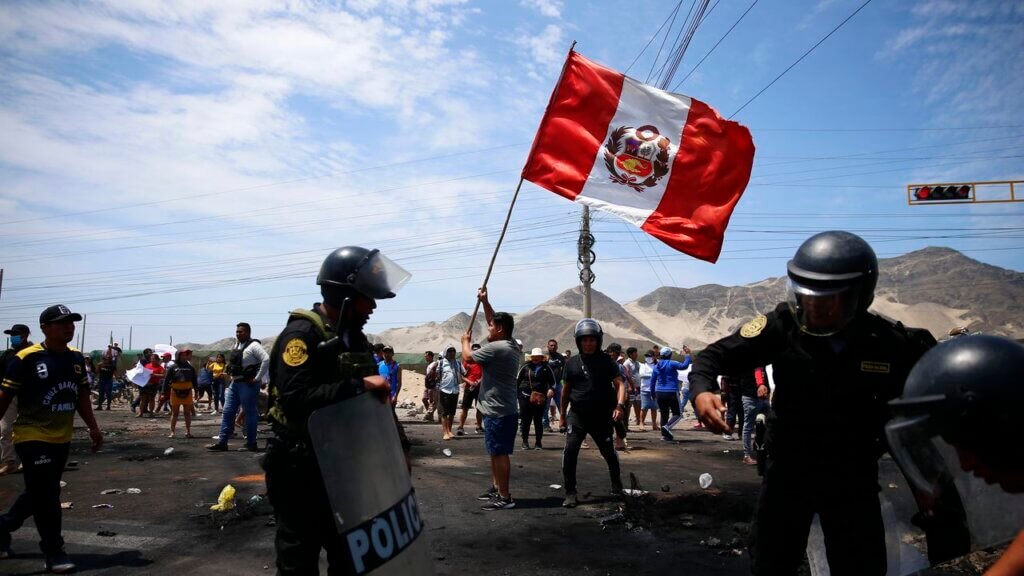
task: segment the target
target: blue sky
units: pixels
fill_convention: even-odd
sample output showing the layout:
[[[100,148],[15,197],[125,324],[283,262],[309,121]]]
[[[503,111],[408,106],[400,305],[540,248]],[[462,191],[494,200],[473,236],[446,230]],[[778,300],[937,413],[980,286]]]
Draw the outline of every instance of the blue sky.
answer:
[[[60,301],[88,315],[85,348],[99,348],[111,334],[135,346],[230,337],[236,321],[250,321],[259,337],[279,332],[288,309],[313,303],[318,263],[332,247],[356,243],[380,248],[415,274],[396,300],[380,303],[370,331],[440,319],[471,308],[530,143],[571,41],[587,57],[623,71],[643,81],[650,77],[661,36],[637,59],[675,2],[359,0],[349,2],[9,2],[0,7],[0,265],[5,269],[0,322],[35,324],[42,307]],[[715,266],[683,256],[606,215],[596,217],[597,288],[624,303],[663,285],[739,284],[779,275],[799,241],[820,230],[842,228],[861,233],[885,257],[936,244],[999,266],[1024,270],[1024,205],[1012,204],[907,207],[905,185],[912,182],[1021,179],[1024,153],[1024,5],[1017,1],[874,1],[734,117],[752,130],[757,150],[753,177],[728,230],[722,258]],[[723,42],[681,85],[676,86],[749,7],[750,1],[720,0],[699,27],[671,87],[730,115],[863,3],[859,0],[759,1]],[[490,284],[496,307],[520,313],[574,285],[577,206],[526,183]]]

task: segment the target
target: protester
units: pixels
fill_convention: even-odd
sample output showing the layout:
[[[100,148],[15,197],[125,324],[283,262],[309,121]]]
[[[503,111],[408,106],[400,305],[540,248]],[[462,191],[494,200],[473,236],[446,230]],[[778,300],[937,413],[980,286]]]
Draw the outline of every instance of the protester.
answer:
[[[99,393],[96,405],[96,410],[102,410],[104,401],[106,402],[106,409],[109,411],[111,407],[113,380],[116,370],[116,365],[111,354],[105,354],[101,359],[98,371],[98,391]]]
[[[742,463],[749,465],[758,465],[753,449],[753,432],[757,416],[761,414],[767,415],[770,409],[768,377],[765,367],[754,368],[752,379],[741,384],[741,400],[743,408],[743,415],[742,438],[744,453]]]
[[[439,361],[437,370],[439,374],[438,395],[439,414],[442,430],[443,440],[452,440],[455,436],[453,431],[454,419],[458,404],[460,386],[465,373],[462,362],[456,358],[456,350],[454,346],[449,346],[444,351],[443,357]]]
[[[26,519],[33,516],[47,572],[68,573],[76,568],[65,552],[61,531],[62,517],[60,498],[62,473],[68,460],[75,410],[87,425],[94,452],[103,445],[103,436],[93,415],[83,354],[67,346],[74,339],[75,323],[83,317],[60,304],[45,309],[40,316],[40,325],[45,342],[21,349],[10,364],[0,387],[0,415],[6,412],[15,395],[19,400],[19,412],[14,425],[15,448],[24,466],[25,491],[18,497],[8,512],[0,517],[0,557],[11,557],[11,533],[20,528]]]
[[[631,406],[634,414],[634,422],[638,427],[641,422],[640,373],[640,363],[638,360],[638,348],[630,346],[626,350],[625,357],[622,364],[625,369],[626,382],[629,384],[629,401],[628,406]]]
[[[548,364],[546,356],[540,348],[533,348],[530,354],[530,362],[521,368],[517,377],[517,384],[519,392],[519,411],[521,422],[522,450],[529,450],[529,429],[532,421],[535,432],[535,449],[539,450],[543,449],[542,440],[543,436],[542,421],[548,400],[554,395],[554,388],[556,380],[555,374]]]
[[[18,460],[13,440],[13,427],[18,413],[17,406],[17,398],[12,395],[10,405],[0,421],[0,458],[3,462],[0,466],[0,476],[22,471],[22,465]],[[7,367],[15,361],[17,353],[33,345],[29,339],[30,331],[29,326],[22,324],[15,324],[3,333],[10,336],[10,347],[0,355],[0,383],[6,377]]]
[[[478,402],[479,390],[482,377],[482,367],[470,358],[462,363],[465,373],[463,380],[464,386],[459,424],[456,434],[460,436],[464,435],[464,428],[469,409],[473,407],[474,403]],[[482,422],[483,415],[478,408],[476,411],[476,425],[475,432],[479,434],[483,433]],[[471,346],[471,351],[477,351],[481,346],[475,343]]]
[[[658,406],[651,385],[651,379],[655,362],[655,352],[651,351],[646,351],[644,358],[644,363],[640,367],[640,393],[641,409],[640,424],[641,430],[646,430],[646,418],[649,412],[651,419],[653,432],[660,429],[658,425]]]
[[[482,366],[482,378],[477,408],[483,415],[485,446],[490,456],[492,476],[492,486],[477,499],[489,501],[482,509],[492,511],[514,508],[515,504],[510,492],[511,455],[514,448],[518,409],[516,380],[521,354],[521,347],[513,340],[514,320],[510,313],[502,312],[495,313],[489,301],[486,288],[481,288],[477,296],[483,308],[487,325],[487,344],[474,351],[471,345],[472,334],[468,331],[462,337],[462,356],[464,362],[471,359]]]
[[[434,352],[428,350],[424,354],[424,360],[426,364],[425,373],[425,385],[422,397],[422,402],[424,409],[424,421],[432,422],[434,419],[434,413],[437,408],[438,393],[437,390],[439,377],[438,364],[435,360]]]
[[[744,427],[744,419],[742,401],[742,390],[750,385],[753,380],[753,372],[749,371],[736,375],[722,375],[720,383],[723,397],[727,410],[726,421],[729,428],[734,430],[738,427],[741,431]],[[723,439],[733,441],[740,439],[735,432],[722,434]]]
[[[617,343],[611,343],[605,351],[605,352],[616,364],[625,387],[627,391],[627,412],[626,417],[619,421],[614,421],[612,424],[615,435],[615,449],[619,451],[624,451],[627,449],[626,440],[628,428],[628,418],[629,392],[630,386],[627,379],[624,363],[625,358],[622,352],[622,346]]]
[[[96,377],[96,372],[94,364],[92,358],[89,356],[83,356],[84,362],[87,381],[91,391],[95,385]]]
[[[146,414],[154,417],[154,407],[157,395],[162,385],[165,369],[161,361],[161,357],[156,354],[151,354],[150,358],[150,362],[143,367],[150,371],[149,379],[146,385],[140,389],[139,396],[139,411],[136,417],[141,417]]]
[[[576,470],[579,451],[588,433],[597,445],[608,466],[612,487],[612,494],[620,495],[622,491],[619,460],[613,445],[613,423],[626,418],[626,389],[618,366],[610,356],[601,352],[603,330],[597,321],[587,317],[576,324],[574,335],[580,354],[571,358],[566,365],[561,411],[562,423],[567,424],[567,437],[563,455],[563,472],[565,492],[563,507],[572,508],[578,504]]]
[[[270,358],[259,341],[251,337],[251,327],[248,323],[242,322],[236,325],[236,342],[232,349],[232,355],[225,371],[232,380],[227,390],[220,432],[217,442],[208,446],[209,450],[224,451],[228,450],[228,441],[233,433],[238,409],[244,410],[246,424],[245,445],[243,450],[257,451],[258,402],[261,383],[268,372]]]
[[[555,382],[554,393],[551,399],[548,403],[548,408],[544,413],[544,426],[546,432],[553,433],[554,431],[550,424],[551,420],[557,420],[557,411],[560,405],[563,376],[566,357],[558,351],[558,342],[554,339],[549,339],[547,343],[547,361],[555,376]]]
[[[279,576],[319,574],[321,550],[326,551],[326,574],[356,574],[353,563],[355,549],[343,533],[356,528],[352,518],[340,518],[332,508],[323,474],[329,467],[321,466],[308,425],[311,415],[318,410],[369,392],[380,402],[388,402],[387,385],[372,358],[370,345],[363,330],[379,299],[392,298],[409,275],[378,251],[354,246],[337,249],[326,256],[316,280],[324,300],[315,310],[294,309],[273,347],[268,418],[274,430],[263,463],[268,498],[274,510],[276,565]],[[344,441],[344,451],[403,451],[408,459],[408,442],[393,412],[388,416],[396,425],[400,446],[392,445],[383,437],[341,439],[332,449],[340,452]],[[378,470],[350,469],[352,484],[362,487],[369,501],[377,497],[378,482],[398,482],[398,478],[383,478]],[[389,554],[397,551],[390,526],[387,530]],[[405,507],[404,519],[415,513]]]
[[[212,383],[214,407],[213,413],[216,414],[223,409],[225,401],[225,394],[227,382],[225,355],[219,352],[209,364],[209,368],[212,376]]]
[[[671,348],[663,347],[659,352],[660,359],[652,370],[651,385],[655,393],[660,412],[662,440],[669,441],[675,440],[671,429],[681,417],[681,412],[679,394],[680,385],[678,371],[688,368],[692,362],[688,353],[685,357],[684,362],[679,362],[671,359],[673,352]],[[671,421],[669,417],[670,412],[672,416]]]
[[[193,393],[197,386],[197,374],[191,363],[192,352],[188,347],[178,351],[175,363],[166,373],[163,386],[170,399],[171,413],[169,438],[175,438],[177,421],[180,411],[184,406],[184,417],[186,429],[186,438],[193,438],[191,431],[193,400]]]
[[[771,417],[766,424],[768,457],[752,529],[752,571],[756,574],[794,574],[803,560],[809,531],[815,513],[820,517],[829,566],[833,574],[879,575],[886,574],[886,547],[879,496],[878,460],[885,448],[884,424],[889,412],[887,401],[898,395],[912,366],[936,341],[927,331],[908,328],[869,312],[878,278],[878,260],[872,248],[860,237],[847,232],[833,231],[818,233],[804,242],[787,265],[789,297],[772,311],[752,319],[734,333],[707,346],[699,356],[690,377],[696,412],[710,432],[728,432],[716,376],[772,364],[775,384]],[[818,430],[823,416],[829,424],[827,435]]]
[[[195,397],[195,403],[197,407],[201,404],[202,398],[206,397],[207,409],[207,413],[213,412],[213,378],[212,373],[209,367],[210,363],[209,357],[203,364],[198,373]]]
[[[394,349],[390,346],[384,346],[382,349],[382,358],[378,365],[379,375],[386,379],[390,387],[390,401],[393,406],[397,404],[398,396],[402,386],[402,372],[400,364],[394,358]]]
[[[158,391],[155,413],[157,416],[163,412],[170,412],[169,401],[170,398],[167,390],[164,389],[163,382],[162,379]],[[172,354],[169,352],[164,352],[161,357],[164,373],[168,370],[174,367],[174,360]]]

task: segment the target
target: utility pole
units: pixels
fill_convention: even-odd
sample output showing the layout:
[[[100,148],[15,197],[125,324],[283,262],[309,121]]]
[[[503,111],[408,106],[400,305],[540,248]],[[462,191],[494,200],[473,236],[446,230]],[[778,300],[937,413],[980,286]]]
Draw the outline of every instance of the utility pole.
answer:
[[[86,314],[83,314],[83,321],[81,333],[81,345],[79,349],[84,353],[85,339],[86,332],[87,316]]]
[[[588,318],[592,316],[591,297],[591,286],[596,278],[591,268],[596,259],[596,255],[592,249],[595,242],[594,238],[590,231],[590,215],[589,206],[583,205],[582,210],[582,218],[578,246],[578,266],[583,298],[583,316]]]
[[[0,270],[0,296],[2,296],[2,292],[3,280],[4,271],[1,267]]]
[[[132,348],[132,336],[133,326],[130,326],[129,341],[128,348],[126,349],[131,350]]]

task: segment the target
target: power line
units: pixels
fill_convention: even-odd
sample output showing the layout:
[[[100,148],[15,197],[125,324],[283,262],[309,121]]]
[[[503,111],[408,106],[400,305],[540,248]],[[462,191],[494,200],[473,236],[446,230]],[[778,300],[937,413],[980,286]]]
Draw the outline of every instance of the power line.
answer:
[[[745,17],[758,2],[760,0],[754,0],[750,6],[746,10],[732,25],[728,30],[716,43],[701,59],[686,75],[683,79],[682,79],[673,87],[671,91],[674,92],[690,77],[717,48],[733,30]]]
[[[670,18],[673,18],[681,6],[683,0],[679,0],[676,5],[676,6],[654,34],[650,38],[644,47],[640,51],[628,67],[624,70],[623,74],[628,74],[629,71],[642,56],[661,32],[669,21]]]
[[[842,27],[873,0],[867,0],[825,36],[809,49],[774,79],[753,96],[738,109],[729,116],[730,120],[768,89],[781,78],[832,35]]]

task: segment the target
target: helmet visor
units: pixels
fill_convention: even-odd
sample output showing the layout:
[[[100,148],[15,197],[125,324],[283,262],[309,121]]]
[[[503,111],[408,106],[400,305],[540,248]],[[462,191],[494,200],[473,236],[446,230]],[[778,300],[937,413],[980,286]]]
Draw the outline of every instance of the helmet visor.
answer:
[[[377,251],[372,251],[366,261],[359,266],[351,283],[353,289],[366,296],[375,299],[384,299],[394,297],[398,290],[411,278],[411,274],[396,263]]]
[[[811,286],[800,284],[790,278],[788,282],[788,304],[802,331],[813,336],[830,336],[840,331],[852,321],[857,314],[859,297],[855,284],[836,287]]]

